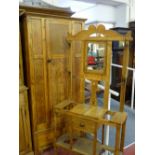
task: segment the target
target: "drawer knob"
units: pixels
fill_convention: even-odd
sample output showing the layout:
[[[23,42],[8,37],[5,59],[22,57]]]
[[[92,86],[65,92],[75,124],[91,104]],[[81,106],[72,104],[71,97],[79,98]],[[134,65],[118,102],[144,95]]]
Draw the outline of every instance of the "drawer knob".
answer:
[[[51,63],[52,61],[52,59],[47,59],[47,63]]]
[[[84,123],[80,123],[80,127],[85,127],[85,124]]]

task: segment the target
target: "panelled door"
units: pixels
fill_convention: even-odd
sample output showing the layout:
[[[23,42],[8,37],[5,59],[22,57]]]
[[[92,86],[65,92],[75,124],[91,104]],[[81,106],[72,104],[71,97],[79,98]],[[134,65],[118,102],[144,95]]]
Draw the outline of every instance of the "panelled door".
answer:
[[[47,60],[47,64],[48,72],[47,70],[48,82],[48,99],[50,107],[54,107],[52,106],[68,98],[68,94],[69,90],[68,91],[69,81],[69,75],[70,75],[68,67],[68,59],[69,49],[69,45],[66,39],[68,31],[69,33],[70,31],[70,26],[71,22],[69,20],[61,19],[54,19],[49,18],[51,19],[46,19],[45,23],[46,27],[46,42]]]
[[[46,65],[45,40],[44,19],[39,17],[29,17],[28,21],[28,25],[29,51],[30,75],[30,86],[32,107],[33,125],[34,131],[43,130],[47,128],[48,127],[49,119],[49,108],[47,98],[47,90],[46,86],[47,86],[46,80],[47,82]]]

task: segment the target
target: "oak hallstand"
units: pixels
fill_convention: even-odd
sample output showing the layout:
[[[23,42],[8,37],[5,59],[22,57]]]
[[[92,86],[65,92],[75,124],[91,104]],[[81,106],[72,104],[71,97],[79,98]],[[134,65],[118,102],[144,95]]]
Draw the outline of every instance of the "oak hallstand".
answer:
[[[84,30],[74,35],[68,34],[67,40],[70,44],[71,50],[76,41],[80,41],[82,51],[81,58],[80,85],[80,93],[80,97],[78,103],[73,100],[72,93],[72,82],[73,78],[72,71],[72,63],[70,62],[70,66],[71,73],[70,77],[71,81],[70,90],[70,94],[69,99],[62,102],[54,106],[54,111],[55,125],[57,120],[61,118],[64,125],[64,129],[61,136],[57,137],[55,133],[55,145],[54,143],[55,150],[55,154],[57,154],[57,147],[62,147],[76,153],[84,155],[99,155],[107,150],[115,155],[119,155],[123,154],[127,114],[124,110],[125,94],[127,75],[128,71],[127,70],[129,54],[129,41],[132,40],[131,34],[129,31],[126,35],[122,35],[112,30],[106,30],[103,25],[99,25],[96,27],[90,24],[88,30]],[[108,106],[110,83],[110,71],[112,55],[112,41],[124,41],[125,46],[123,54],[123,62],[122,75],[120,97],[120,106],[119,111],[114,111],[108,110]],[[88,60],[88,55],[89,45],[92,45],[93,43],[94,49],[100,50],[102,56],[100,60],[101,60],[102,64],[98,68],[93,66],[90,70],[87,62]],[[111,126],[116,128],[115,147],[111,147],[104,144],[104,126],[106,125]],[[103,106],[98,106],[98,100],[97,102],[96,92],[98,88],[98,82],[103,81],[105,87],[103,99]],[[89,103],[85,103],[85,95],[84,91],[86,79],[91,81],[91,95]],[[97,130],[102,126],[102,142],[97,141]],[[70,61],[72,60],[72,51],[70,54]],[[90,137],[85,133],[89,133]],[[55,132],[56,134],[56,127]]]

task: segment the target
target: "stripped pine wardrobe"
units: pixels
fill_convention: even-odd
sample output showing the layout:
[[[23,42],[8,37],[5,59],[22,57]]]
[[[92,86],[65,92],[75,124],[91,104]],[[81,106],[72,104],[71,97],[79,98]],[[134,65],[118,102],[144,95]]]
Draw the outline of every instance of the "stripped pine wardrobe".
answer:
[[[66,39],[68,33],[74,34],[82,30],[84,23],[85,19],[78,19],[69,17],[73,14],[73,12],[66,10],[56,8],[48,9],[39,8],[27,6],[20,6],[20,9],[24,12],[20,21],[22,43],[23,51],[23,55],[25,84],[28,88],[29,104],[31,127],[32,141],[32,145],[35,155],[39,155],[43,150],[53,145],[54,137],[54,127],[53,110],[53,106],[62,101],[68,98],[70,91],[70,78],[71,72],[69,55],[71,50],[69,45]],[[73,65],[75,69],[75,73],[73,73],[77,75],[81,72],[77,68],[79,60],[81,56],[79,50],[75,45]],[[57,136],[61,133],[62,128],[62,124],[58,121],[57,128]],[[79,81],[75,76],[74,78],[72,86],[77,88]]]

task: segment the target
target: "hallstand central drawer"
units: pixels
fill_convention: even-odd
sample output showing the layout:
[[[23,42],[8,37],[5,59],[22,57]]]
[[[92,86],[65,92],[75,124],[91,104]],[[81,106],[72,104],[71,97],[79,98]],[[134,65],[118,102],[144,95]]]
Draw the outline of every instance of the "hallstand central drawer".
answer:
[[[94,132],[95,128],[95,122],[93,122],[93,121],[82,118],[76,117],[72,117],[72,127],[79,130],[89,132]]]

